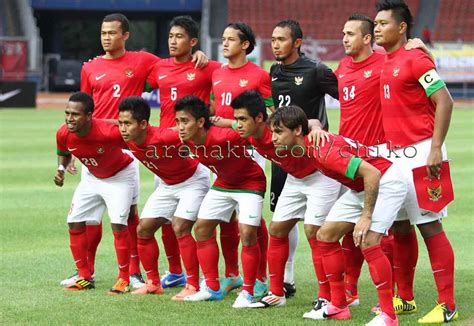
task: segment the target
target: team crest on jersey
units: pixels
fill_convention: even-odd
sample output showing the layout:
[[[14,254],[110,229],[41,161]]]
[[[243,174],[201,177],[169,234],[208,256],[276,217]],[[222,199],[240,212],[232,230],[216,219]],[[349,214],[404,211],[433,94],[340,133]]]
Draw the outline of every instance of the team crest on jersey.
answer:
[[[103,147],[98,147],[97,150],[98,155],[99,154],[103,154],[105,151]]]
[[[240,87],[246,87],[248,83],[248,80],[244,79],[240,79],[239,83]]]
[[[429,196],[429,199],[434,202],[435,202],[439,201],[442,197],[442,186],[440,185],[437,187],[427,187],[427,191]]]
[[[396,77],[399,75],[400,69],[401,68],[395,68],[393,71],[393,76]]]
[[[188,73],[187,76],[187,80],[191,81],[195,79],[196,78],[196,74],[194,73]]]
[[[371,77],[372,73],[372,70],[365,70],[364,73],[364,77],[367,78]]]
[[[125,70],[125,75],[130,78],[134,76],[134,71],[131,69],[129,68]]]
[[[294,80],[295,84],[298,85],[302,85],[304,77],[302,76],[300,77],[295,77]]]

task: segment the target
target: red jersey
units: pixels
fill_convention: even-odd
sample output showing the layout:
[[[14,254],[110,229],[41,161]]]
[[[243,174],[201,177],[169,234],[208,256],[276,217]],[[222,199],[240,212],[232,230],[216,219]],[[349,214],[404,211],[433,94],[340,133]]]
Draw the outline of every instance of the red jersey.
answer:
[[[387,55],[383,67],[380,84],[380,92],[382,108],[383,126],[387,140],[395,150],[395,146],[404,147],[433,136],[435,107],[429,98],[434,92],[446,85],[437,75],[435,65],[429,56],[419,49],[405,50],[403,45],[393,53]]]
[[[318,170],[311,163],[311,159],[306,156],[299,158],[287,150],[278,152],[277,155],[276,149],[272,141],[272,133],[268,127],[265,127],[263,134],[259,139],[253,137],[249,137],[248,140],[254,147],[257,152],[267,159],[273,162],[286,172],[297,178],[301,179],[316,172]]]
[[[93,116],[100,119],[118,119],[119,112],[118,107],[119,103],[125,98],[129,96],[141,96],[145,86],[145,83],[154,66],[160,59],[154,55],[150,53],[142,51],[126,51],[122,57],[115,59],[107,59],[100,57],[88,62],[84,63],[81,73],[81,91],[90,94],[93,98],[95,105]]]
[[[140,146],[133,142],[126,142],[135,157],[139,160],[151,171],[163,180],[167,185],[172,185],[184,182],[194,174],[199,163],[195,160],[189,157],[184,149],[177,132],[169,129],[148,126],[147,131],[147,135],[144,143]]]
[[[195,69],[195,63],[189,61],[185,63],[176,63],[173,58],[167,58],[159,61],[155,66],[147,82],[154,88],[160,88],[160,127],[167,128],[175,126],[175,117],[174,108],[176,101],[185,96],[190,95],[194,95],[198,97],[207,104],[209,103],[212,80],[212,75],[213,71],[219,68],[222,64],[216,61],[209,61],[206,67]]]
[[[91,174],[98,178],[102,179],[111,177],[129,165],[134,160],[128,155],[121,150],[126,147],[117,125],[101,120],[93,119],[90,132],[85,137],[79,137],[74,133],[69,132],[66,124],[59,128],[56,135],[57,147],[57,155],[64,156],[73,155],[79,159],[88,169]]]
[[[201,145],[197,145],[191,142],[187,143],[190,151],[195,157],[200,162],[206,166],[218,176],[212,188],[218,190],[239,190],[255,192],[263,195],[266,189],[266,178],[264,172],[260,167],[251,157],[247,150],[248,142],[232,129],[226,128],[221,128],[213,126],[209,128],[205,144]]]
[[[374,53],[361,62],[353,62],[352,58],[348,56],[341,60],[335,74],[338,80],[338,89],[341,112],[339,134],[352,139],[369,146],[380,144],[385,142],[385,138],[383,129],[381,107],[379,92],[380,86],[380,75],[385,56],[378,53]]]
[[[245,65],[237,68],[231,68],[227,65],[223,65],[220,69],[215,70],[212,77],[212,93],[210,97],[214,99],[215,115],[229,119],[233,119],[234,115],[232,107],[230,106],[233,99],[242,93],[249,90],[257,90],[265,100],[266,106],[273,106],[273,102],[271,90],[270,74],[249,60]]]
[[[393,163],[382,157],[377,157],[377,149],[373,147],[359,147],[358,144],[351,140],[338,135],[330,134],[330,140],[326,142],[325,146],[316,148],[305,137],[305,142],[308,149],[307,155],[313,159],[312,164],[327,176],[337,181],[351,189],[359,192],[364,190],[364,185],[363,178],[355,176],[359,166],[363,160],[372,165],[380,171],[382,176]]]

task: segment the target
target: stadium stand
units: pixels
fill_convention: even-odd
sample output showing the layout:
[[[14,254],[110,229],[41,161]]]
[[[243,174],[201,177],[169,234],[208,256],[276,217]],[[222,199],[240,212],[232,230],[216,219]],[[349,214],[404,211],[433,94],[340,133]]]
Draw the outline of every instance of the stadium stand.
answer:
[[[434,41],[455,41],[474,42],[474,6],[472,0],[441,0],[440,6],[434,33]]]
[[[314,39],[340,39],[341,35],[342,26],[349,16],[355,12],[365,14],[371,17],[375,17],[375,5],[376,1],[358,0],[347,1],[345,0],[285,0],[279,1],[277,5],[271,1],[257,1],[250,7],[247,2],[236,0],[228,0],[228,16],[230,21],[242,20],[250,25],[258,36],[267,38],[271,35],[274,25],[281,20],[291,18],[299,21],[304,32],[305,37],[310,37]],[[405,0],[411,9],[415,18],[420,4],[420,0]]]

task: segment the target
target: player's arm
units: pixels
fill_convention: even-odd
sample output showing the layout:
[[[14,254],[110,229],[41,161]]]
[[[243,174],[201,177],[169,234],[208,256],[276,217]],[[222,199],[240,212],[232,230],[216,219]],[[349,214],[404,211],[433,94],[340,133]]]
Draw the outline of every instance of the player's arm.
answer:
[[[215,126],[223,128],[233,128],[234,130],[237,128],[233,126],[235,125],[236,126],[236,121],[231,119],[227,119],[222,117],[216,116],[212,116],[210,119],[210,120]]]
[[[430,152],[427,161],[427,170],[429,178],[439,177],[441,171],[442,159],[442,153],[441,149],[446,137],[449,128],[453,106],[453,101],[449,92],[445,86],[444,86],[432,94],[430,97],[436,108],[435,117],[434,128]]]
[[[206,66],[207,66],[209,60],[207,56],[202,51],[198,50],[192,56],[192,62],[195,63],[195,68],[202,68]]]
[[[379,187],[381,176],[381,172],[373,166],[362,159],[356,173],[356,177],[362,177],[364,182],[364,206],[360,218],[356,224],[353,231],[354,244],[359,247],[363,241],[364,243],[371,225],[373,212],[374,210],[378,195]]]
[[[406,50],[419,49],[426,53],[432,60],[434,63],[435,59],[433,55],[429,49],[426,46],[422,40],[418,38],[413,38],[415,39],[409,39],[405,47]]]
[[[318,83],[320,89],[323,93],[328,94],[335,99],[338,99],[338,82],[336,77],[332,70],[328,67],[322,63],[319,63],[317,70],[317,76],[316,76]]]
[[[53,179],[55,184],[60,187],[62,187],[64,183],[65,174],[66,168],[69,164],[71,162],[72,156],[68,154],[63,153],[66,155],[60,154],[58,154],[58,167],[55,175]]]

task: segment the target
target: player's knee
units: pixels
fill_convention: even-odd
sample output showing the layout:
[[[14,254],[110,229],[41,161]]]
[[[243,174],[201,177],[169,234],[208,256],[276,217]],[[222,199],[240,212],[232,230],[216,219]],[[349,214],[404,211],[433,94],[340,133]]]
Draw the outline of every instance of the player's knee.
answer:
[[[320,228],[316,235],[316,236],[319,241],[330,242],[335,242],[339,241],[339,237],[337,232],[334,229],[326,227],[324,227],[324,226]]]
[[[271,222],[269,228],[269,233],[271,236],[283,238],[283,237],[287,237],[291,229],[291,227],[289,231],[286,227],[285,228],[283,223],[275,222]]]
[[[241,241],[243,246],[250,246],[256,243],[257,239],[257,228],[255,227],[250,227],[250,226],[246,228],[240,228],[239,234],[240,232]]]
[[[146,238],[154,236],[154,231],[145,223],[141,220],[137,227],[137,236],[139,237]]]
[[[304,229],[306,237],[308,240],[316,238],[317,233],[320,227],[315,225],[305,224],[304,227]]]
[[[173,230],[175,234],[178,238],[182,237],[190,233],[191,233],[192,228],[192,224],[188,223],[185,222],[178,219],[173,219],[172,226]]]
[[[444,231],[443,230],[442,224],[437,221],[433,221],[431,222],[417,225],[418,229],[419,229],[421,234],[424,239],[434,236]]]
[[[212,227],[203,223],[197,222],[194,230],[197,242],[198,241],[204,241],[210,239],[214,234],[214,227]]]
[[[391,229],[394,234],[408,234],[413,231],[413,226],[411,225],[409,220],[406,220],[402,221],[398,221],[394,222]]]

